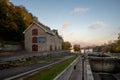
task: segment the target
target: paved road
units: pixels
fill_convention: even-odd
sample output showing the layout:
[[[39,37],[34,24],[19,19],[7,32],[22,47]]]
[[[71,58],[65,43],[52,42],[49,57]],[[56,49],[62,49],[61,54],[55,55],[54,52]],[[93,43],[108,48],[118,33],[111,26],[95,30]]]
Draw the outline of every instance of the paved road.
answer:
[[[70,80],[82,80],[82,59],[79,59],[81,60],[77,63],[76,68],[76,70],[75,68],[71,75]]]
[[[2,70],[0,70],[0,80],[5,80],[3,79],[7,78],[20,74],[31,70],[45,66],[53,63],[58,61],[67,59],[73,56],[67,56],[63,58],[60,58],[53,60],[45,62],[43,62],[35,64],[28,65],[19,67],[13,68]]]

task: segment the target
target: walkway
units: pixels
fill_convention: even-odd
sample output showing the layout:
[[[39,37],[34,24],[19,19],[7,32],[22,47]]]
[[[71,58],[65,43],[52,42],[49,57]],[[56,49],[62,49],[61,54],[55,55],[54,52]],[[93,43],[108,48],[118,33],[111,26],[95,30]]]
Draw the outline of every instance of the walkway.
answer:
[[[71,75],[70,80],[82,80],[82,59],[80,59],[80,60],[77,64],[75,68],[74,66],[74,70]]]

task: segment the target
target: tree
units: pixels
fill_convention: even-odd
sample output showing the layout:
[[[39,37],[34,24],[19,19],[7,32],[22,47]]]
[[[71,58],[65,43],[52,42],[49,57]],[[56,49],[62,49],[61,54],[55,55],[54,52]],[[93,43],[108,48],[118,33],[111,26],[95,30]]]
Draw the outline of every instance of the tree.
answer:
[[[119,54],[120,52],[120,32],[118,35],[118,38],[116,46],[116,50]]]
[[[120,40],[120,32],[118,35],[118,40]]]
[[[73,46],[74,51],[77,52],[81,52],[80,45],[76,44]]]
[[[10,0],[0,0],[0,41],[14,41],[18,42],[19,41],[23,41],[23,32],[33,21],[33,16],[32,14],[28,12],[26,8],[22,6],[15,6],[10,2],[8,1]]]
[[[65,50],[70,50],[71,44],[71,43],[67,41],[65,43],[63,40],[62,45],[62,49]]]
[[[120,53],[120,32],[118,35],[118,40],[116,40],[112,43],[110,43],[106,46],[106,50],[107,52],[116,53]]]

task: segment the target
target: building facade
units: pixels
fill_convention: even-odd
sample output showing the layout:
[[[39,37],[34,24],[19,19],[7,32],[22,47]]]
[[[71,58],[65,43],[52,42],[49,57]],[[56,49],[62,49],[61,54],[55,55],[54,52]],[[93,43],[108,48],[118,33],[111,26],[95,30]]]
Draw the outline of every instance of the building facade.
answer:
[[[48,51],[52,51],[61,50],[62,48],[62,37],[58,34],[57,30],[52,30],[48,27],[39,22],[35,22],[35,21],[23,32],[24,34],[24,39],[25,39],[24,41],[25,45],[25,49],[30,52],[37,52]]]

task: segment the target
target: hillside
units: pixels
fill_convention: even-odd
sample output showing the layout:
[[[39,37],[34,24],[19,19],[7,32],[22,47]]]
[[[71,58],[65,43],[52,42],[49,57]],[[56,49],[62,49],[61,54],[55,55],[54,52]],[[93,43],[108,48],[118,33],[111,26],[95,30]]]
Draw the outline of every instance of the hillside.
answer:
[[[17,6],[13,5],[10,1],[9,3],[9,0],[1,0],[0,3],[0,41],[2,44],[2,41],[12,41],[14,42],[23,41],[23,32],[32,22],[34,18],[34,16],[29,12],[27,10],[24,6]]]

